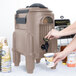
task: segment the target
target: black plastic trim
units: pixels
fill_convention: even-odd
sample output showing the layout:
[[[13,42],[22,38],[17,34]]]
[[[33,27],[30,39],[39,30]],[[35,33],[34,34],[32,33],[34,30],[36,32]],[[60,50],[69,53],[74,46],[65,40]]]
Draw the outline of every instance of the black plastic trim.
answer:
[[[66,25],[70,24],[70,20],[68,19],[64,19],[62,20],[55,20],[55,26]]]
[[[26,18],[16,18],[16,23],[19,24],[26,24]]]
[[[36,7],[43,8],[48,8],[43,5],[39,3],[35,3],[35,4],[30,5],[32,6],[27,6],[27,8],[30,7],[28,8],[32,7]]]
[[[25,10],[20,10],[16,11],[17,14],[24,13],[28,13],[30,11],[27,9]]]

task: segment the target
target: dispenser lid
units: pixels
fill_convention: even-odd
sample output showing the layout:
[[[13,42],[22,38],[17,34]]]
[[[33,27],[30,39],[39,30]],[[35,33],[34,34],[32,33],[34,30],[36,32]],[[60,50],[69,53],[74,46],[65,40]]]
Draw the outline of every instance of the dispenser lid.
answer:
[[[28,8],[32,7],[36,7],[43,8],[48,8],[43,5],[39,3],[35,3],[35,4],[30,5],[32,6],[27,6],[27,8],[30,7]]]

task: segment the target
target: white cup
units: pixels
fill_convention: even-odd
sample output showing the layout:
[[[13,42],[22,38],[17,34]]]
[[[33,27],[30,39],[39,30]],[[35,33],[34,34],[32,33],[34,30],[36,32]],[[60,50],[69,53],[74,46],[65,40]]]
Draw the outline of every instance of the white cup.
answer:
[[[44,54],[44,55],[47,67],[48,67],[51,68],[49,67],[54,67],[54,61],[53,63],[54,53],[48,53]]]

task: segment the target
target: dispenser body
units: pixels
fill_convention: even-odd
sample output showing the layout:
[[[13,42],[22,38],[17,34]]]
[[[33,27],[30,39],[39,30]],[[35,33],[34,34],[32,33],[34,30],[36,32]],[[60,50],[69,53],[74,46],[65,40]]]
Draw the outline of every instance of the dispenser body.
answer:
[[[29,6],[31,7],[27,7],[26,9],[21,9],[16,12],[15,19],[15,30],[13,34],[13,60],[16,66],[18,66],[20,61],[20,56],[21,54],[25,56],[26,56],[26,68],[28,73],[33,72],[35,61],[35,59],[38,64],[40,61],[40,60],[46,52],[50,53],[51,52],[57,52],[57,40],[55,39],[47,41],[47,44],[46,42],[43,38],[46,36],[49,31],[54,28],[54,13],[53,15],[52,11],[48,10],[48,8],[44,8],[33,6]]]

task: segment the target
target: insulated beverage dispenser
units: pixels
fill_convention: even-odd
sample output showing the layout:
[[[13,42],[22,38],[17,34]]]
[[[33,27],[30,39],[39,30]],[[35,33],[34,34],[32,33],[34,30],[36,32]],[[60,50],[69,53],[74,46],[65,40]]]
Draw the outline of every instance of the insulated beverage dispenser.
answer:
[[[45,53],[56,52],[57,52],[57,41],[56,39],[50,40],[44,39],[44,38],[50,30],[54,28],[54,15],[48,8],[41,4],[33,4],[30,6],[25,7],[27,8],[17,10],[15,17],[15,30],[13,34],[13,59],[15,66],[18,66],[20,62],[20,56],[21,54],[25,56],[26,58],[25,57],[26,63],[26,68],[28,73],[33,73],[35,62],[36,60],[36,63],[39,63],[41,58],[42,58]],[[52,67],[52,69],[55,69],[56,65],[55,67]]]

